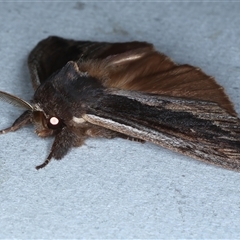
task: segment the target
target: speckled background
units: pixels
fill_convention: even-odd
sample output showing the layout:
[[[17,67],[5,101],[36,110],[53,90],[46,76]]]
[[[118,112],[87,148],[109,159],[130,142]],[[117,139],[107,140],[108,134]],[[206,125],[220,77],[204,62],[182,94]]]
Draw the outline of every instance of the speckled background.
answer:
[[[74,149],[61,161],[52,161],[44,170],[36,171],[34,167],[45,159],[51,146],[52,139],[41,139],[36,136],[32,127],[27,127],[17,132],[0,136],[0,238],[119,238],[240,238],[240,174],[212,166],[192,159],[151,144],[142,144],[120,139],[109,140],[101,139],[89,139],[83,147]],[[176,2],[129,2],[24,2],[0,3],[0,89],[17,95],[29,101],[33,93],[27,68],[26,59],[29,52],[40,40],[50,35],[55,35],[77,39],[100,41],[126,41],[138,40],[153,42],[157,49],[163,52],[179,63],[189,63],[200,67],[207,73],[216,77],[217,81],[225,87],[239,114],[240,111],[240,3],[222,2]],[[7,127],[22,111],[1,101],[0,106],[0,128]]]

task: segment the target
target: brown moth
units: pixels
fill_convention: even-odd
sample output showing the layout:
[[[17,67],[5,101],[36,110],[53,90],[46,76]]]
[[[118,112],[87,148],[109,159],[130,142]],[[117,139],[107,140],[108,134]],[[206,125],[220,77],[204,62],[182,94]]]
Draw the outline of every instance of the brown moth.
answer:
[[[35,91],[31,104],[6,92],[0,92],[0,98],[8,102],[26,109],[24,113],[15,121],[11,127],[4,129],[0,133],[5,133],[16,130],[25,125],[31,123],[35,125],[37,135],[41,137],[56,136],[49,154],[44,163],[36,167],[37,169],[45,167],[52,158],[62,159],[72,147],[81,146],[88,137],[101,137],[110,138],[119,137],[142,141],[148,141],[197,159],[219,166],[234,170],[240,170],[240,122],[231,102],[221,86],[217,84],[213,77],[208,76],[198,68],[188,65],[178,65],[165,55],[156,51],[152,44],[143,42],[112,43],[68,40],[58,37],[50,37],[39,42],[29,55],[28,63],[33,86]]]

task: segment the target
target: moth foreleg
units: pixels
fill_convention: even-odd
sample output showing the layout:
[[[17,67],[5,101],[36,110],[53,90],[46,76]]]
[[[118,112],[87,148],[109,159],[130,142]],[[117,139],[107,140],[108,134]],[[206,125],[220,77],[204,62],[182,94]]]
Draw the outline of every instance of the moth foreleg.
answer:
[[[55,138],[49,154],[45,161],[41,164],[35,167],[38,170],[45,167],[50,162],[52,158],[59,160],[64,157],[67,153],[74,145],[74,143],[76,136],[65,127],[57,134]]]
[[[2,130],[0,130],[0,134],[4,134],[6,133],[15,131],[28,124],[31,122],[32,115],[32,111],[28,110],[26,111],[18,117],[12,125],[12,126]]]
[[[51,160],[52,158],[52,151],[51,151],[46,160],[41,164],[35,167],[37,170],[38,170],[45,167],[45,165],[46,167]]]

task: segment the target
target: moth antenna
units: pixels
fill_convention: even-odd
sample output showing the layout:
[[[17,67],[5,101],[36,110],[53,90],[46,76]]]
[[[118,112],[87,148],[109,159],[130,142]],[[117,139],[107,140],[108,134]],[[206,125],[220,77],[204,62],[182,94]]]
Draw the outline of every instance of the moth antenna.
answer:
[[[13,95],[6,92],[0,91],[0,99],[12,105],[22,108],[27,109],[32,111],[33,110],[33,106],[31,104],[24,100],[18,97]]]
[[[50,162],[52,158],[52,152],[50,152],[50,153],[46,160],[41,164],[35,167],[37,170],[41,169],[48,165]]]
[[[11,126],[0,131],[0,134],[4,134],[6,133],[15,131],[19,129],[27,124],[31,122],[32,115],[32,111],[26,110],[24,113],[19,116],[12,125],[13,126]]]

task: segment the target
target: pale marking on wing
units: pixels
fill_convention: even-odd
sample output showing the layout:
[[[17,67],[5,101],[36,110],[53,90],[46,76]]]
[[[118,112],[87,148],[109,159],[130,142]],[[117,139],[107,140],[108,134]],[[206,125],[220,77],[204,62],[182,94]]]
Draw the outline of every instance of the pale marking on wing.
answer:
[[[84,123],[85,122],[84,118],[78,118],[74,116],[73,115],[72,121],[78,124]]]
[[[92,123],[92,124],[97,125],[119,132],[135,137],[152,142],[159,144],[166,147],[172,144],[173,140],[176,147],[181,146],[187,145],[191,145],[180,139],[173,136],[169,137],[164,134],[161,133],[156,131],[147,129],[143,126],[141,126],[142,130],[138,129],[137,127],[133,127],[113,121],[109,119],[104,118],[89,114],[85,114],[82,116],[85,121]]]
[[[140,58],[144,55],[140,54],[138,55],[132,55],[128,57],[127,57],[114,61],[114,64],[118,64],[126,61],[132,61]]]

